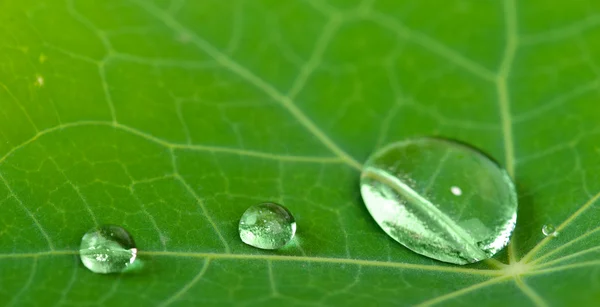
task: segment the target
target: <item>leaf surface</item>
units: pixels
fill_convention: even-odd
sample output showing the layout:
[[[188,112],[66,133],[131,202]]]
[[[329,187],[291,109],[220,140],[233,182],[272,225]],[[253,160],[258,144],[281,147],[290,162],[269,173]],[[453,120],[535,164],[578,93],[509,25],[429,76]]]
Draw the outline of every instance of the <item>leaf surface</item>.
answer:
[[[0,2],[0,267],[0,301],[15,306],[111,305],[342,306],[455,305],[593,306],[600,299],[599,221],[600,159],[598,112],[600,64],[600,6],[598,2],[496,1],[339,1],[182,1],[40,1],[26,0]],[[517,227],[508,249],[489,261],[467,266],[448,265],[415,254],[384,235],[361,203],[358,186],[359,169],[370,153],[387,143],[416,136],[432,135],[458,139],[480,148],[503,164],[518,184],[520,199]],[[121,224],[135,237],[144,267],[138,274],[102,276],[84,269],[76,254],[82,234],[96,224]],[[277,252],[261,251],[242,244],[237,233],[238,219],[248,206],[265,201],[283,202],[295,215],[299,231],[293,244]],[[545,238],[540,230],[544,224],[555,224],[560,236]]]

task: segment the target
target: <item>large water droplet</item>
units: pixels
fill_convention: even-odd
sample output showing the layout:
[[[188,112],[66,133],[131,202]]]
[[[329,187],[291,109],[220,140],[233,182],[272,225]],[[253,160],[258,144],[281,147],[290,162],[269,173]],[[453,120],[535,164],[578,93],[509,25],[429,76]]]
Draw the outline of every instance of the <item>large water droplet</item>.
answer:
[[[122,272],[132,264],[136,258],[137,252],[133,239],[127,231],[121,227],[113,225],[104,225],[92,229],[83,236],[80,247],[80,257],[83,264],[91,271],[97,273],[115,273]]]
[[[542,226],[542,233],[546,236],[550,236],[557,237],[559,233],[557,232],[555,227],[551,224],[547,224]]]
[[[483,154],[468,146],[447,140],[431,138],[424,138],[395,143],[375,152],[366,163],[361,178],[361,194],[368,210],[378,224],[389,236],[415,252],[438,260],[458,264],[467,264],[490,258],[507,244],[516,222],[517,200],[515,188],[508,174],[495,163]]]
[[[273,203],[262,203],[251,207],[246,210],[242,216],[239,225],[239,229],[240,237],[244,243],[262,249],[277,249],[283,247],[294,237],[296,229],[296,223],[290,211],[281,205]]]

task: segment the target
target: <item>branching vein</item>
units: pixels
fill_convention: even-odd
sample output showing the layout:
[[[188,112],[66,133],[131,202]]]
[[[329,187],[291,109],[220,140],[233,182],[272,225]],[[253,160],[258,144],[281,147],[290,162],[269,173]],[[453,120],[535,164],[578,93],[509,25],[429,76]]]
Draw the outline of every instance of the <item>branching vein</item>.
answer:
[[[193,44],[210,56],[218,63],[262,91],[278,103],[292,115],[296,120],[319,140],[322,144],[339,157],[348,165],[358,170],[362,169],[362,165],[331,140],[306,114],[296,106],[291,98],[282,94],[274,87],[238,63],[178,22],[169,15],[144,1],[131,0],[147,11],[153,16],[161,21],[175,32],[185,34]]]
[[[525,295],[529,297],[534,304],[539,307],[547,307],[548,305],[540,296],[523,281],[521,277],[518,276],[514,278],[517,286]]]
[[[179,299],[193,287],[196,283],[202,279],[208,269],[210,262],[211,258],[206,258],[203,265],[201,269],[194,277],[194,278],[187,283],[178,291],[158,306],[165,307],[175,302]]]
[[[515,159],[511,112],[510,109],[510,96],[507,84],[515,55],[518,45],[518,35],[516,6],[513,0],[504,0],[504,10],[506,34],[506,43],[503,58],[499,68],[499,72],[495,80],[498,102],[500,113],[500,117],[503,135],[505,154],[505,166],[510,176],[515,179]],[[514,238],[508,243],[508,249],[509,263],[513,263],[517,261],[514,249]]]

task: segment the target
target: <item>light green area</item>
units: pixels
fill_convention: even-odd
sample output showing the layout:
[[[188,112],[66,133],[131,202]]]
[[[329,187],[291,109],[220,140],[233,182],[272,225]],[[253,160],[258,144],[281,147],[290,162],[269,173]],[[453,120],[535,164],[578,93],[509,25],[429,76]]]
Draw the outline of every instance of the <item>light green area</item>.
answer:
[[[79,253],[83,265],[91,271],[95,273],[119,273],[124,271],[136,260],[137,252],[133,239],[127,231],[121,227],[113,225],[103,225],[94,228],[87,232],[82,238]]]
[[[241,1],[146,1],[116,0],[98,1],[24,0],[0,3],[0,302],[13,306],[88,305],[131,306],[135,305],[248,306],[411,305],[436,302],[446,306],[469,305],[597,305],[599,289],[600,137],[598,124],[600,59],[600,2],[596,1],[345,1]],[[515,179],[519,197],[518,222],[508,248],[494,259],[511,265],[497,267],[489,261],[464,267],[447,265],[414,253],[388,237],[370,217],[360,198],[358,183],[362,162],[381,145],[408,138],[437,135],[470,143],[500,162]],[[145,268],[138,274],[101,275],[89,272],[76,256],[82,235],[97,223],[122,225],[135,239]],[[237,222],[249,205],[266,201],[280,202],[292,211],[299,225],[294,244],[277,251],[262,251],[242,243]],[[547,223],[555,224],[559,237],[544,237],[540,229]]]
[[[239,234],[242,241],[247,244],[262,249],[278,249],[286,245],[294,237],[296,230],[296,223],[294,218],[289,210],[279,204],[269,203],[264,203],[252,206],[245,211],[240,220],[239,225]]]
[[[393,143],[375,152],[365,163],[361,177],[361,194],[367,208],[377,223],[387,234],[413,251],[438,260],[458,264],[467,264],[490,258],[506,245],[515,226],[517,215],[517,197],[514,185],[506,172],[499,168],[497,164],[475,149],[452,141],[432,138],[417,139]]]

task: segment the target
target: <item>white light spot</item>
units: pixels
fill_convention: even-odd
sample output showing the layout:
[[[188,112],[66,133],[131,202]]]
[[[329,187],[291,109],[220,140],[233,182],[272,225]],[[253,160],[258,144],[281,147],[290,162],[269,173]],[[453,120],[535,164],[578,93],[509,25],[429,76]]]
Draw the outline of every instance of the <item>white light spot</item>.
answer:
[[[130,250],[132,255],[130,259],[130,264],[133,264],[134,260],[135,261],[137,254],[137,249],[135,248],[131,248]]]
[[[44,80],[43,76],[42,76],[38,74],[37,76],[36,74],[36,80],[34,84],[35,86],[39,87],[43,87],[44,85]]]
[[[461,196],[462,195],[462,191],[459,187],[455,186],[454,186],[450,189],[452,193],[453,194],[457,196]]]

